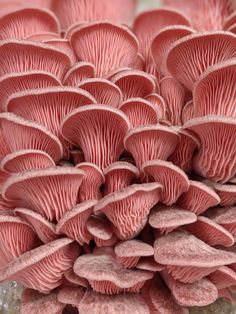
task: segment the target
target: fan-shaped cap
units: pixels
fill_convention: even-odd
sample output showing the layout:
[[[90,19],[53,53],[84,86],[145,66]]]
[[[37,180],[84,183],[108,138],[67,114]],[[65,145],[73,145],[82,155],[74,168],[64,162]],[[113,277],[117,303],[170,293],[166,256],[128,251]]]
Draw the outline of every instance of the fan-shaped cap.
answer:
[[[218,195],[214,192],[214,190],[203,183],[191,180],[190,181],[190,185],[189,189],[186,193],[182,194],[177,203],[183,209],[191,211],[199,215],[207,210],[208,208],[213,207],[220,203],[220,199]]]
[[[50,39],[42,41],[44,42],[44,43],[56,48],[62,51],[66,54],[67,54],[70,59],[72,66],[77,60],[77,58],[73,49],[72,48],[70,43],[68,39],[62,38],[53,38],[55,39]]]
[[[165,120],[167,117],[167,111],[166,104],[162,96],[158,95],[160,94],[153,93],[145,97],[145,99],[154,105],[158,115],[159,120]]]
[[[5,111],[8,100],[11,95],[15,93],[25,91],[29,89],[42,88],[53,86],[60,86],[61,84],[59,80],[52,74],[44,71],[27,71],[29,72],[14,73],[6,74],[0,78],[0,111]]]
[[[219,289],[223,289],[231,286],[235,286],[236,284],[236,274],[233,270],[226,266],[222,266],[214,272],[208,275],[208,279]]]
[[[154,246],[154,257],[157,262],[161,264],[167,265],[168,271],[172,274],[173,278],[182,282],[191,283],[204,277],[215,270],[220,266],[235,263],[233,262],[236,258],[236,254],[234,253],[216,249],[211,247],[204,242],[192,235],[182,231],[175,231],[156,239]]]
[[[113,229],[111,224],[105,217],[99,216],[91,216],[88,220],[86,225],[87,229],[89,232],[94,238],[95,244],[96,242],[97,247],[108,247],[112,246],[118,241],[117,237],[113,234]]]
[[[85,243],[89,243],[93,236],[89,233],[86,225],[88,220],[92,214],[93,212],[94,207],[97,203],[97,201],[95,200],[89,200],[84,202],[77,205],[69,211],[65,212],[65,213],[59,221],[56,227],[56,232],[59,234],[64,234],[80,243],[82,245]]]
[[[185,124],[184,128],[193,132],[200,138],[200,149],[195,156],[194,163],[194,168],[195,172],[202,176],[217,182],[225,183],[236,174],[236,143],[231,135],[236,132],[236,119],[223,116],[207,116],[194,119]]]
[[[121,266],[111,255],[101,254],[97,255],[93,254],[86,254],[81,256],[75,261],[74,268],[75,273],[84,278],[88,280],[93,290],[102,294],[116,294],[122,292],[139,292],[142,287],[146,281],[152,278],[152,273],[147,271],[126,269]]]
[[[92,199],[100,199],[102,195],[100,190],[101,186],[105,181],[105,179],[104,175],[102,171],[99,167],[94,164],[87,162],[82,162],[84,163],[77,164],[75,168],[83,170],[85,173],[82,182],[80,186],[78,198],[79,198],[79,202],[83,202]]]
[[[225,60],[236,56],[236,36],[228,32],[218,31],[199,33],[187,36],[175,42],[170,49],[167,59],[167,66],[169,71],[172,75],[175,78],[187,88],[192,91],[194,84],[201,74],[210,66]]]
[[[0,40],[9,39],[13,38],[16,39],[24,39],[35,33],[42,32],[49,32],[60,33],[60,28],[59,23],[55,15],[51,11],[44,9],[35,8],[31,7],[32,8],[23,8],[9,13],[0,18]]]
[[[214,221],[224,227],[227,231],[231,233],[235,240],[236,238],[236,207],[232,207],[228,208],[215,208],[207,212],[207,216]]]
[[[146,256],[150,256],[154,255],[154,250],[152,246],[146,243],[139,240],[133,239],[135,240],[129,240],[120,242],[115,246],[114,250],[116,257],[117,261],[122,264],[125,268],[132,268],[136,266],[140,258]]]
[[[184,106],[182,110],[182,123],[184,124],[190,120],[194,118],[195,114],[194,113],[194,105],[193,100],[191,100],[187,102]]]
[[[176,203],[181,194],[188,191],[190,184],[188,178],[184,172],[178,167],[174,165],[170,162],[159,160],[153,160],[147,162],[142,165],[142,171],[148,176],[153,178],[155,182],[159,182],[163,187],[160,200],[163,204],[170,205]]]
[[[183,86],[175,79],[172,77],[166,77],[161,80],[160,84],[161,94],[165,101],[167,107],[168,113],[167,112],[168,118],[172,125],[182,125],[182,111],[185,104],[185,90]]]
[[[62,51],[44,44],[24,40],[6,40],[1,42],[0,47],[0,76],[2,76],[11,73],[20,73],[26,71],[40,70],[50,72],[48,73],[54,74],[57,78],[61,79],[63,76],[66,70],[70,65],[70,60],[68,56]]]
[[[193,157],[196,150],[196,149],[200,147],[200,143],[197,137],[192,133],[187,130],[183,130],[182,128],[178,128],[178,133],[180,137],[180,139],[179,143],[174,152],[169,158],[170,161],[187,173],[190,173],[192,169],[193,163]]]
[[[74,273],[73,268],[68,270],[64,273],[64,275],[67,281],[71,283],[73,285],[77,287],[80,286],[87,288],[88,286],[88,284],[87,280],[81,277],[80,277]]]
[[[80,303],[85,293],[85,289],[81,287],[62,287],[59,291],[57,297],[58,301],[64,304],[70,304],[74,306],[78,306]]]
[[[236,113],[234,100],[236,96],[235,86],[236,82],[236,58],[234,58],[215,65],[207,69],[199,78],[194,87],[193,95],[194,107],[194,111],[195,117],[205,116],[210,114],[226,116],[236,117]]]
[[[140,294],[126,293],[115,295],[110,296],[97,293],[90,290],[87,290],[85,295],[81,301],[79,307],[79,313],[84,314],[90,313],[91,314],[101,314],[107,311],[112,314],[134,314],[132,313],[139,314],[149,314],[149,310],[147,305]]]
[[[162,277],[169,288],[172,294],[176,301],[179,305],[187,307],[198,306],[206,306],[215,302],[218,297],[218,291],[216,286],[212,282],[205,278],[202,279],[193,283],[182,283],[173,279],[166,271],[161,272]]]
[[[155,105],[154,105],[150,102],[144,99],[140,98],[131,98],[122,103],[119,108],[122,111],[127,115],[131,123],[131,127],[136,127],[144,125],[157,124],[159,119],[158,115],[158,111]]]
[[[102,20],[110,20],[116,22],[123,22],[127,23],[132,19],[134,14],[137,1],[135,0],[117,0],[116,2],[112,2],[108,0],[100,0],[99,3],[95,0],[90,1],[64,0],[53,0],[51,7],[52,10],[58,17],[62,26],[63,30],[67,29],[72,25],[78,22],[86,22]]]
[[[214,189],[219,196],[221,201],[220,202],[220,206],[228,207],[236,205],[236,185],[232,184],[225,184],[225,185],[214,183],[213,186]]]
[[[105,179],[105,183],[103,193],[103,195],[107,195],[116,191],[118,191],[131,185],[134,181],[136,179],[139,177],[139,171],[135,166],[130,163],[123,161],[113,163],[104,170]]]
[[[114,227],[114,231],[118,238],[125,240],[133,238],[142,230],[145,225],[147,221],[150,210],[159,200],[160,194],[162,188],[160,184],[156,183],[147,183],[142,185],[134,184],[124,189],[109,194],[99,201],[95,208],[95,213],[102,213],[106,215],[109,220],[113,223]]]
[[[58,235],[56,234],[55,225],[52,223],[48,221],[42,216],[40,214],[28,209],[24,208],[17,208],[13,211],[17,216],[22,218],[25,221],[29,223],[36,233],[40,240],[44,243],[48,243],[58,238]]]
[[[107,105],[109,105],[113,107],[119,107],[120,104],[122,99],[122,95],[121,91],[118,86],[117,86],[113,83],[105,79],[99,78],[90,78],[92,79],[88,79],[84,80],[78,84],[79,87],[87,91],[96,99],[97,103]]]
[[[149,224],[154,228],[159,229],[159,230],[161,234],[165,234],[170,232],[180,226],[191,224],[197,220],[197,216],[193,213],[189,211],[184,210],[175,206],[168,207],[161,205],[157,206],[155,206],[151,211],[149,218]]]
[[[95,75],[102,78],[104,76],[114,69],[128,66],[136,59],[138,51],[138,42],[136,38],[133,34],[127,27],[108,22],[95,22],[93,23],[83,25],[74,30],[71,36],[71,43],[79,59],[83,61],[90,62],[95,65],[96,72]]]
[[[68,141],[77,146],[81,147],[84,153],[85,161],[94,163],[102,169],[106,168],[110,164],[118,160],[124,149],[123,142],[125,136],[130,126],[128,119],[123,112],[110,106],[92,105],[84,106],[75,110],[66,117],[62,122],[61,131],[63,135]],[[105,150],[106,154],[103,154]]]
[[[45,314],[61,314],[64,307],[64,304],[63,304],[57,300],[57,297],[58,293],[56,292],[50,292],[52,293],[46,295],[44,294],[39,293],[39,292],[32,289],[24,289],[21,295],[21,314],[28,313],[40,314],[41,311],[42,313],[42,308]]]
[[[0,169],[9,173],[11,173],[24,172],[25,170],[36,169],[40,169],[54,167],[55,163],[51,157],[45,152],[40,150],[20,150],[15,152],[14,152],[7,155],[1,160],[0,165]]]
[[[177,132],[170,128],[165,126],[159,125],[151,125],[147,126],[144,126],[131,129],[127,134],[124,140],[125,149],[132,154],[135,160],[137,166],[140,168],[145,162],[156,159],[166,160],[174,151],[179,141],[179,136]]]
[[[82,81],[85,79],[91,78],[95,76],[95,68],[93,64],[88,62],[80,62],[76,63],[68,70],[63,79],[63,85],[77,87],[81,81]]]
[[[59,220],[65,212],[71,209],[77,202],[78,190],[82,180],[84,173],[82,170],[68,167],[57,167],[55,168],[41,169],[28,171],[11,176],[7,181],[4,186],[2,194],[5,199],[19,201],[19,205],[24,204],[24,206],[39,213],[48,220],[53,221],[54,219]]]
[[[190,225],[186,226],[186,229],[197,237],[211,246],[215,246],[219,245],[228,247],[233,245],[234,243],[234,239],[230,232],[229,232],[223,227],[217,223],[207,217],[199,216],[197,221]]]
[[[158,69],[159,69],[163,76],[169,76],[170,74],[167,68],[166,64],[167,56],[171,47],[172,44],[177,40],[186,36],[194,33],[194,30],[186,26],[180,25],[172,25],[160,29],[160,30],[154,38],[151,45],[151,51],[153,59]]]
[[[153,256],[150,256],[146,257],[141,257],[138,262],[136,266],[136,268],[140,269],[154,272],[158,272],[163,270],[165,266],[164,266],[160,264],[156,263]]]
[[[123,99],[126,100],[132,98],[136,98],[138,97],[143,98],[146,96],[155,92],[156,88],[155,82],[151,75],[148,74],[142,71],[134,70],[128,70],[117,74],[113,76],[112,81],[119,87],[122,92],[123,96]],[[142,86],[142,88],[139,87]]]
[[[9,145],[10,151],[13,152],[20,150],[29,149],[33,149],[45,151],[55,162],[61,159],[63,150],[62,145],[58,138],[44,127],[36,123],[28,121],[12,113],[2,113],[0,116],[0,124],[3,131],[4,136],[7,141]]]
[[[80,163],[84,162],[84,155],[82,150],[80,149],[74,149],[70,150],[70,157],[74,165],[76,165]]]
[[[2,212],[1,210],[0,215],[0,259],[0,269],[2,269],[8,265],[12,261],[24,253],[36,247],[38,243],[38,239],[35,233],[29,224],[25,221],[18,217],[16,218],[12,212]]]
[[[43,293],[50,293],[51,290],[59,286],[62,282],[63,273],[72,267],[74,261],[78,256],[80,252],[79,247],[74,244],[72,240],[66,238],[62,238],[38,247],[37,248],[25,253],[10,263],[3,269],[0,272],[0,281],[9,280],[16,280],[26,287],[31,288]]]

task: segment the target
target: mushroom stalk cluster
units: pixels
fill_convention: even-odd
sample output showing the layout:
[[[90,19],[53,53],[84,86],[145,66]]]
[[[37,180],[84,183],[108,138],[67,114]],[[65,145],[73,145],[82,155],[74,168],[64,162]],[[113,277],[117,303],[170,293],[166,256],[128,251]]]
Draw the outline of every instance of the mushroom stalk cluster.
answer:
[[[30,1],[17,0],[12,2],[4,1],[0,2],[0,282],[13,280],[23,285],[21,314],[37,314],[43,309],[45,314],[67,314],[71,313],[90,314],[187,314],[191,308],[209,305],[221,297],[232,303],[236,283],[236,91],[236,2],[229,0],[164,0],[163,7],[142,13],[135,17],[136,0],[44,0]]]

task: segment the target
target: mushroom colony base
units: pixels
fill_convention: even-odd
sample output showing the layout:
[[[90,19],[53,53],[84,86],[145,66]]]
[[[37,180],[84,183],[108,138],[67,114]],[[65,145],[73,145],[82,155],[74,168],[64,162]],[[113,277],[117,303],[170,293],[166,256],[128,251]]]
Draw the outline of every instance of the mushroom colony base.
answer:
[[[0,0],[0,283],[10,282],[13,293],[2,306],[2,313],[43,314],[176,314],[196,313],[198,308],[213,305],[205,311],[210,314],[221,302],[233,303],[236,289],[236,21],[236,0],[163,0],[163,6],[137,14],[135,0],[16,0],[12,1]],[[8,306],[9,298],[18,299],[18,286],[23,286],[20,305],[16,302],[13,312]],[[9,291],[1,289],[0,294],[5,296]],[[229,307],[218,313],[230,313]]]

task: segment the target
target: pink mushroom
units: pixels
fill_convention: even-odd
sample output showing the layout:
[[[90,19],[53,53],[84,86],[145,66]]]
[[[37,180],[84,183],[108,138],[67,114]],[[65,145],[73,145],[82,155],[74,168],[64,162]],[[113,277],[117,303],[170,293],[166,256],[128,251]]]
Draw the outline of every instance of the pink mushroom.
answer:
[[[233,270],[228,267],[224,266],[222,266],[214,272],[208,275],[208,278],[211,282],[215,284],[215,286],[219,289],[224,289],[228,287],[236,285],[236,274]]]
[[[71,46],[71,45],[68,39],[62,38],[54,38],[52,39],[48,39],[43,41],[43,43],[61,50],[62,51],[66,54],[67,54],[70,59],[72,66],[77,60],[77,58],[75,53]]]
[[[154,105],[157,112],[158,118],[161,122],[161,120],[166,120],[167,118],[167,107],[165,102],[163,98],[159,95],[155,93],[154,93],[145,97],[145,99]]]
[[[232,184],[224,184],[226,185],[214,183],[213,186],[214,189],[219,196],[220,198],[220,206],[228,207],[236,205],[236,186]]]
[[[194,104],[192,100],[191,100],[187,102],[184,106],[182,110],[182,123],[184,124],[188,122],[189,120],[193,119],[195,115],[194,112]]]
[[[85,293],[85,289],[81,287],[64,287],[60,289],[58,293],[57,298],[59,302],[66,305],[69,304],[73,306],[78,307]]]
[[[95,68],[93,64],[88,62],[77,62],[79,63],[75,63],[66,73],[63,79],[63,85],[77,87],[79,83],[85,79],[91,78],[94,77],[95,73]]]

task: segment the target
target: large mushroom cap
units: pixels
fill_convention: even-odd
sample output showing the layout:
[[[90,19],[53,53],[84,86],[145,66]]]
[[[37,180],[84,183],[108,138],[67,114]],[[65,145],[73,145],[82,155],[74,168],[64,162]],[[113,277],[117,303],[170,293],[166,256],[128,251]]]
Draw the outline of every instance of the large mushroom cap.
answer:
[[[67,86],[71,86],[76,87],[83,80],[91,78],[95,76],[95,68],[93,64],[88,62],[82,62],[82,61],[74,64],[66,73],[63,79],[63,85]]]

